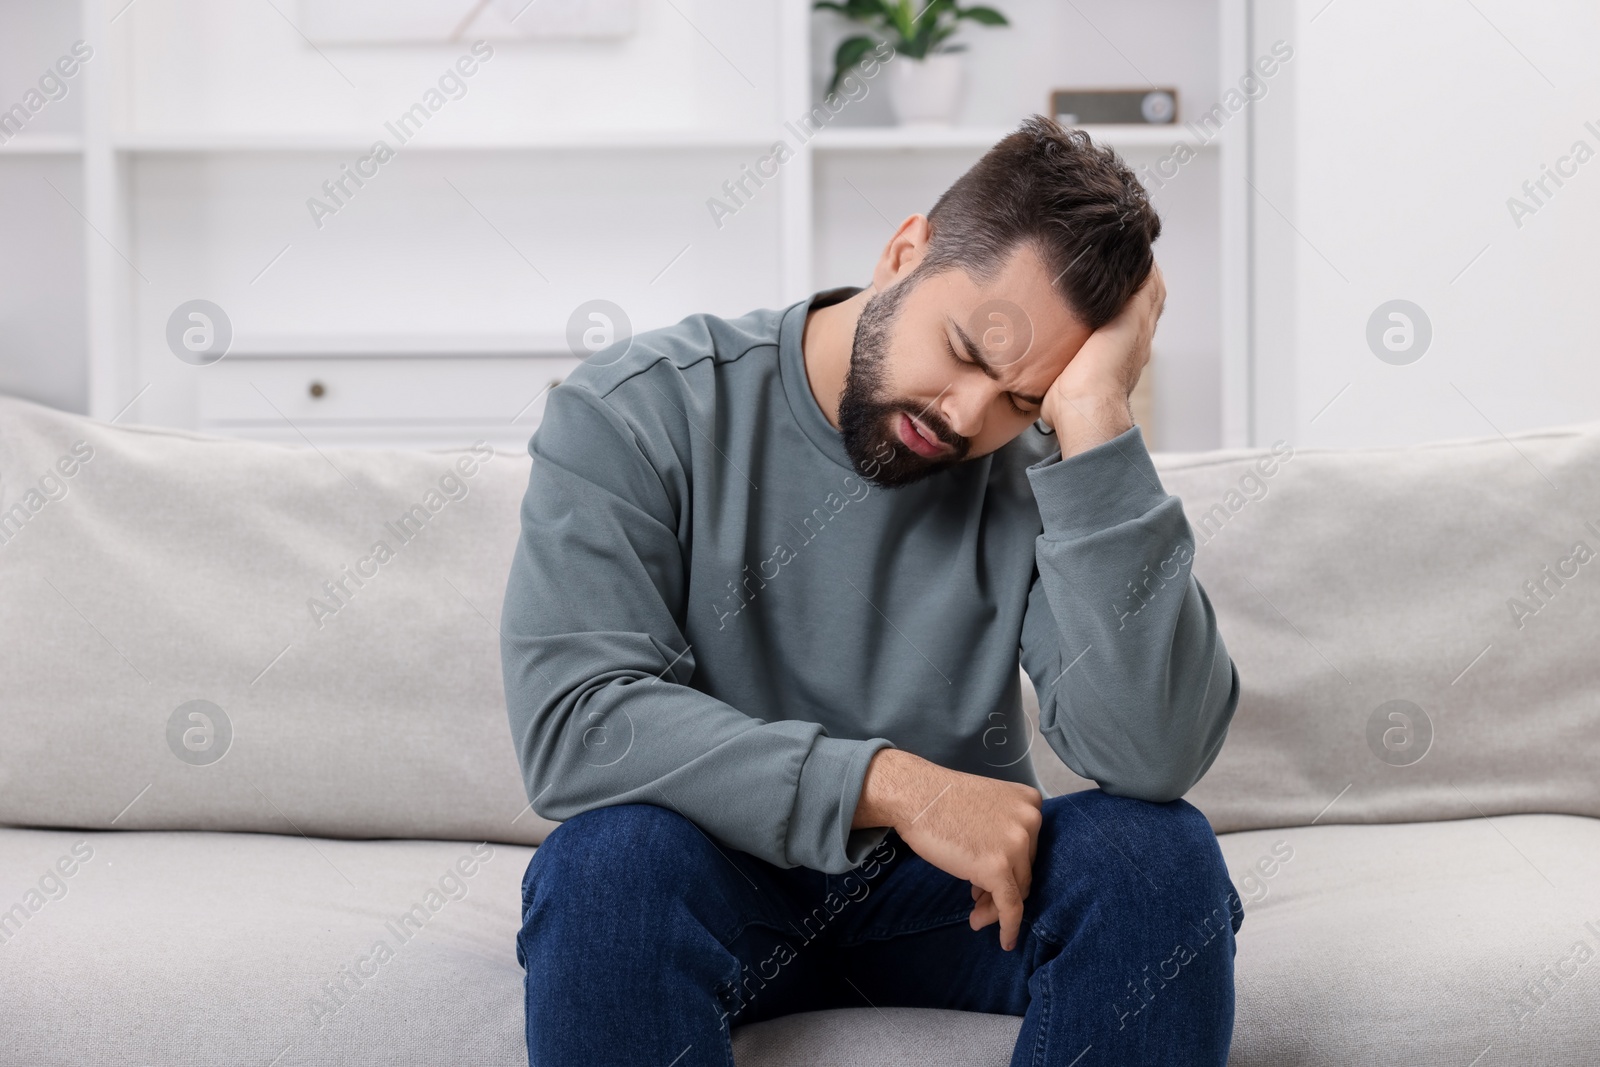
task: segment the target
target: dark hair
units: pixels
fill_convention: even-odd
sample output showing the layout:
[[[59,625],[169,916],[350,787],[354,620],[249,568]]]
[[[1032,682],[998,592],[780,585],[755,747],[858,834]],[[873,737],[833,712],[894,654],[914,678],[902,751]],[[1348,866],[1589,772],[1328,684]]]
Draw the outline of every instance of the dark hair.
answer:
[[[1065,128],[1043,115],[1033,115],[993,147],[942,194],[928,215],[931,235],[926,255],[914,273],[925,276],[959,266],[979,281],[991,280],[1016,248],[1028,242],[1034,245],[1070,310],[1092,331],[1110,321],[1147,277],[1153,263],[1151,244],[1160,236],[1161,222],[1137,177],[1109,147],[1096,146],[1083,130]]]

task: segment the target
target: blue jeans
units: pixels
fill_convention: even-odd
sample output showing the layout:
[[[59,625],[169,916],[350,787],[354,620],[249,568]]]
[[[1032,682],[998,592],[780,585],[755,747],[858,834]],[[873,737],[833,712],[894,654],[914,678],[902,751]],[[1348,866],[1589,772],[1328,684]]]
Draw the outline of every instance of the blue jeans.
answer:
[[[537,851],[525,874],[517,957],[526,970],[526,1035],[533,1066],[732,1067],[730,1028],[786,1014],[839,1007],[914,1006],[1023,1016],[1012,1065],[1225,1065],[1232,1031],[1234,938],[1244,915],[1209,823],[1186,801],[1156,804],[1089,791],[1046,799],[1031,888],[1016,949],[1000,949],[997,924],[975,932],[966,923],[973,904],[970,886],[923,861],[893,831],[855,870],[834,876],[803,867],[784,869],[714,842],[688,819],[666,808],[636,803],[593,810],[564,822]]]

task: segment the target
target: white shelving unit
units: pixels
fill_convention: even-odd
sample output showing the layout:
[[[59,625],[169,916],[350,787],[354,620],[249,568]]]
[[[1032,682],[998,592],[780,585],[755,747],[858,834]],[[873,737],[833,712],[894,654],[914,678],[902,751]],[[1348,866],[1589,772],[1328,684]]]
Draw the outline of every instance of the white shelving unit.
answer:
[[[565,131],[544,136],[491,139],[433,139],[406,146],[422,152],[636,150],[706,150],[731,149],[765,150],[772,138],[758,133],[732,134],[716,131],[669,131],[642,129],[606,132]],[[365,152],[373,142],[373,135],[349,134],[338,135],[121,135],[113,138],[114,149],[132,154],[210,154],[252,152],[270,153]]]
[[[622,45],[497,45],[461,101],[452,101],[319,226],[305,204],[368,148],[463,47],[311,49],[288,22],[293,2],[260,18],[192,0],[80,0],[78,34],[96,49],[75,84],[80,129],[27,132],[0,148],[0,180],[27,158],[77,166],[72,189],[59,188],[53,225],[83,248],[78,277],[61,280],[51,313],[75,312],[85,324],[83,404],[93,416],[293,441],[423,443],[482,437],[520,449],[539,418],[539,394],[573,365],[565,320],[587,298],[609,298],[626,309],[636,333],[701,311],[727,315],[787,304],[823,286],[863,283],[879,248],[906,213],[928,210],[939,191],[1061,84],[1125,84],[1116,55],[1061,22],[1071,16],[1045,0],[1002,3],[1019,28],[970,36],[972,87],[964,124],[942,130],[888,126],[878,88],[801,144],[785,122],[812,111],[841,25],[798,0],[755,6],[724,0],[670,6],[643,0],[638,38]],[[1157,445],[1208,448],[1235,436],[1240,356],[1225,357],[1224,292],[1238,273],[1234,208],[1221,193],[1223,175],[1237,171],[1244,138],[1232,130],[1206,144],[1182,127],[1089,127],[1137,167],[1151,165],[1180,141],[1198,149],[1181,182],[1153,194],[1165,220],[1160,253],[1172,293],[1154,371]],[[1180,103],[1216,92],[1241,0],[1142,0],[1179,22],[1137,56],[1161,84],[1181,84]],[[216,302],[230,317],[234,340],[225,360],[199,367],[175,358],[164,340],[171,311],[197,297]],[[792,157],[719,224],[707,203],[781,138]],[[1113,0],[1084,0],[1077,10],[1114,33],[1145,32],[1149,11],[1119,31]],[[71,40],[37,42],[39,56],[70,46]],[[1066,53],[1084,73],[1050,69]]]

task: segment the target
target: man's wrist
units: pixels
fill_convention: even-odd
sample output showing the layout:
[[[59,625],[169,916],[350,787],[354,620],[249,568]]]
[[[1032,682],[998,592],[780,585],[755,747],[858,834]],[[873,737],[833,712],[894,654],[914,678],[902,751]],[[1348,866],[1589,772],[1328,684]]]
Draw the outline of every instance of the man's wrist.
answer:
[[[869,762],[852,823],[852,829],[875,827],[897,828],[905,820],[905,806],[917,773],[915,765],[924,762],[914,754],[893,748],[884,748],[875,753]]]
[[[1086,451],[1127,431],[1134,424],[1127,396],[1119,391],[1072,396],[1047,394],[1041,415],[1056,434],[1063,459]]]

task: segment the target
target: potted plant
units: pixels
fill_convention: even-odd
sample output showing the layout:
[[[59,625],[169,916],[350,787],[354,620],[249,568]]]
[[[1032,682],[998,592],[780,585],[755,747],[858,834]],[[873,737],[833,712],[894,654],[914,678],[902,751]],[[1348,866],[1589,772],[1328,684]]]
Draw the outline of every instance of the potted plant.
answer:
[[[835,71],[827,92],[833,93],[849,70],[884,38],[894,48],[895,58],[887,66],[889,99],[897,120],[904,125],[950,125],[959,103],[964,71],[961,43],[947,43],[965,19],[987,26],[1008,26],[1008,20],[997,10],[984,6],[961,7],[953,0],[816,0],[815,9],[830,10],[869,28],[873,33],[848,37],[839,45],[835,55]]]

